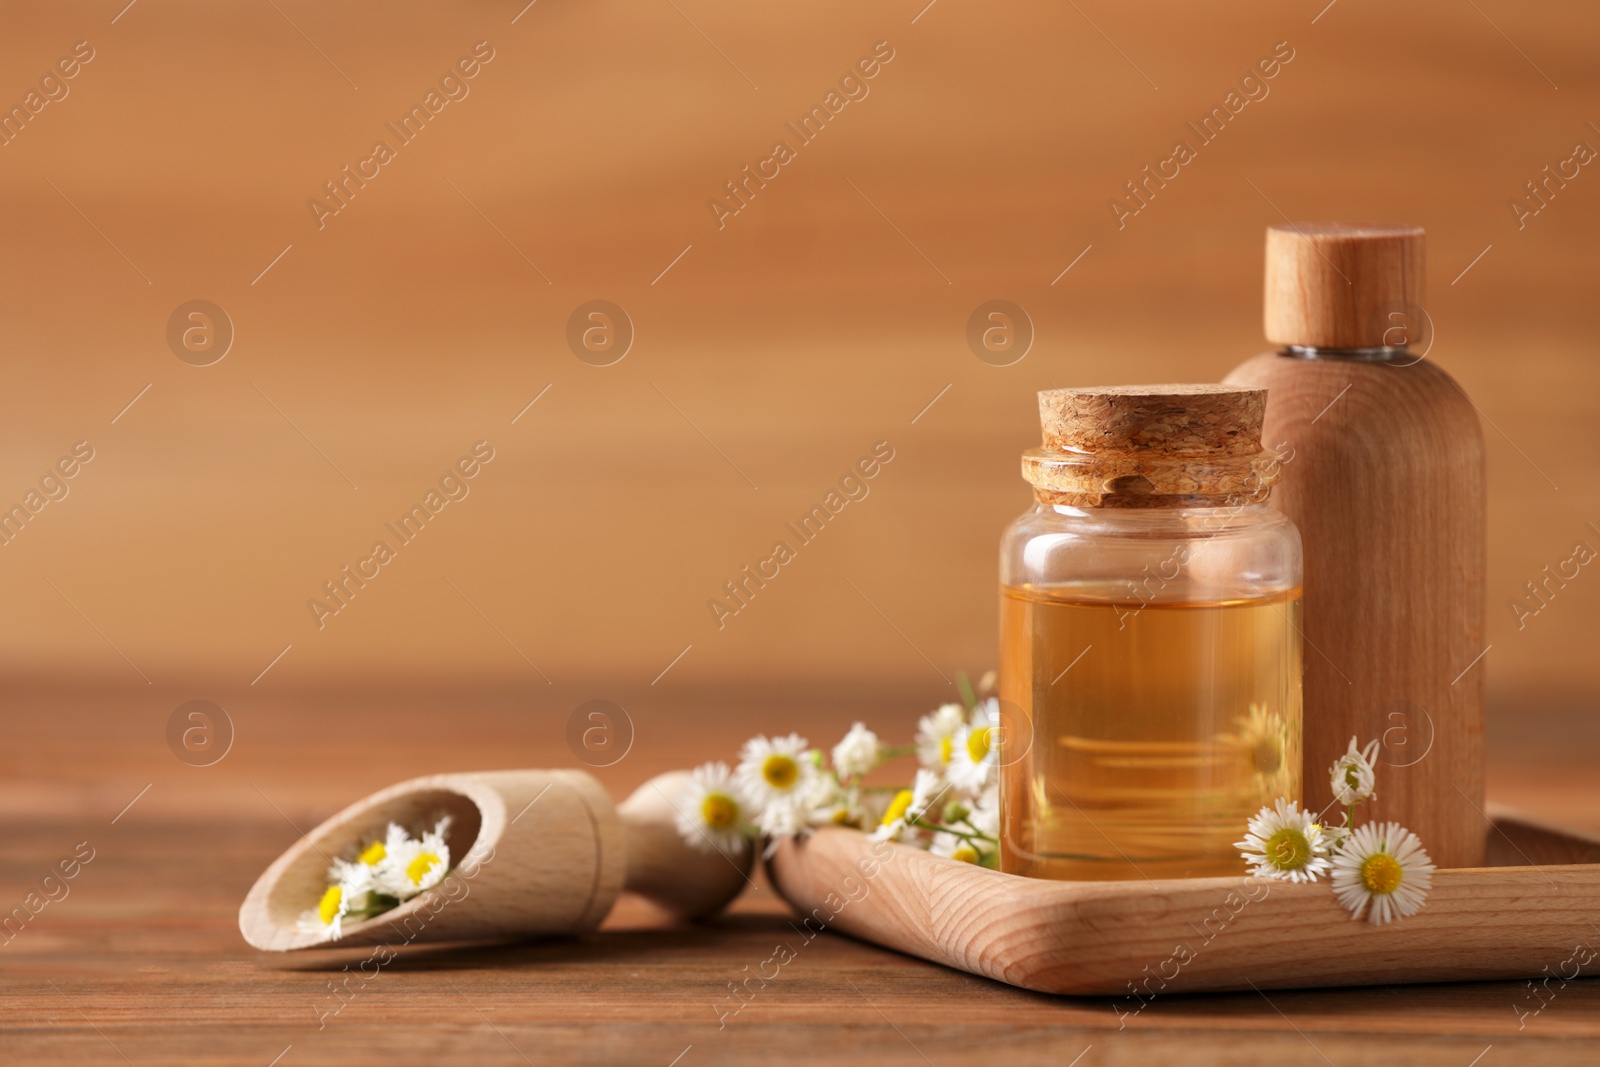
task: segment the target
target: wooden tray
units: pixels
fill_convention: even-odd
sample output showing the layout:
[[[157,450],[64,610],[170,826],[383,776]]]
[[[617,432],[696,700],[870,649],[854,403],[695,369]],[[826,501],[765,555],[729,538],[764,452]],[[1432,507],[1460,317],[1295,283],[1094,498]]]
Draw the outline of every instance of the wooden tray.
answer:
[[[1600,837],[1539,824],[1491,806],[1487,867],[1437,871],[1426,906],[1413,917],[1383,926],[1353,920],[1325,881],[1309,886],[1241,877],[1113,882],[1060,882],[1024,879],[941,858],[911,847],[876,843],[860,832],[828,827],[801,844],[786,841],[769,862],[769,873],[780,894],[803,914],[809,930],[830,929],[942,964],[1043,993],[1127,996],[1130,1012],[1157,993],[1566,976],[1600,949]]]

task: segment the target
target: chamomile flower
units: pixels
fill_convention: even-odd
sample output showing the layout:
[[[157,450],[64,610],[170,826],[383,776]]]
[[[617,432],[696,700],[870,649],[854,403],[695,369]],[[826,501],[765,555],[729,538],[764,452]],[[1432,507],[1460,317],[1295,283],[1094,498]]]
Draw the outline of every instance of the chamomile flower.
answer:
[[[880,757],[880,744],[878,736],[861,722],[856,722],[847,734],[832,750],[832,759],[835,772],[841,780],[866,774],[876,766]]]
[[[942,773],[952,760],[955,734],[965,726],[965,714],[960,704],[950,703],[941,706],[933,712],[920,718],[916,736],[917,759],[922,767]]]
[[[755,832],[747,811],[749,806],[726,763],[720,761],[707,763],[694,770],[676,806],[678,827],[685,841],[701,851],[716,851],[735,856],[743,854],[746,841]]]
[[[1356,739],[1352,736],[1347,753],[1336,760],[1331,770],[1331,784],[1335,797],[1343,804],[1348,806],[1373,797],[1375,780],[1373,764],[1379,748],[1379,740],[1374,740],[1358,751]]]
[[[763,857],[770,858],[784,838],[803,838],[812,828],[810,812],[802,802],[787,802],[767,805],[756,818],[756,824],[759,831],[768,837],[768,844]]]
[[[767,833],[769,824],[788,823],[787,817],[773,813],[773,809],[783,807],[801,808],[813,785],[816,767],[808,752],[806,739],[794,732],[784,737],[757,736],[746,742],[741,751],[741,758],[735,772],[735,778],[743,793],[762,814],[757,824]]]
[[[321,935],[325,934],[336,940],[342,936],[342,922],[349,909],[340,885],[328,885],[315,908],[306,910],[299,915],[296,925],[298,931],[303,934]]]
[[[934,834],[929,850],[932,854],[946,857],[962,862],[978,865],[982,863],[983,854],[973,842],[966,838],[948,832],[939,832]]]
[[[328,885],[315,908],[302,912],[297,921],[297,927],[302,933],[328,934],[334,941],[342,937],[342,921],[353,912],[361,912],[366,909],[372,887],[372,871],[367,865],[335,859],[328,873]]]
[[[861,789],[857,786],[843,786],[832,773],[820,773],[815,776],[812,786],[800,804],[811,826],[825,826],[829,825],[861,828],[876,820],[867,809]]]
[[[894,795],[881,817],[879,825],[872,831],[871,838],[876,841],[886,840],[898,841],[907,830],[908,813],[914,796],[913,790],[899,790]]]
[[[375,867],[359,859],[355,862],[335,859],[329,869],[328,880],[330,884],[343,886],[348,897],[349,910],[356,911],[362,910],[366,903],[365,897],[374,889],[375,877]]]
[[[425,831],[419,839],[412,839],[399,824],[391,823],[384,843],[385,853],[373,869],[373,885],[378,891],[404,901],[438,884],[450,869],[450,852],[444,836],[451,822],[450,816],[442,816],[432,830]]]
[[[950,788],[936,773],[924,769],[917,772],[913,788],[896,793],[881,817],[880,823],[871,836],[875,840],[900,841],[920,837],[920,832],[915,825],[930,809],[944,800]]]
[[[810,823],[815,826],[839,826],[860,829],[865,826],[869,818],[869,814],[856,798],[843,796],[835,802],[810,811]]]
[[[1334,858],[1332,866],[1332,886],[1335,894],[1357,920],[1365,911],[1370,923],[1381,924],[1414,914],[1424,904],[1435,868],[1418,837],[1394,822],[1363,825],[1352,832],[1349,840]]]
[[[1251,868],[1250,875],[1298,882],[1312,882],[1329,871],[1330,867],[1321,828],[1310,813],[1302,810],[1297,803],[1278,798],[1274,807],[1263,807],[1250,821],[1245,839],[1235,844]]]
[[[969,722],[952,737],[952,753],[946,773],[951,784],[957,788],[970,793],[981,793],[995,780],[998,763],[997,743],[999,739],[998,703],[993,697],[975,708]]]

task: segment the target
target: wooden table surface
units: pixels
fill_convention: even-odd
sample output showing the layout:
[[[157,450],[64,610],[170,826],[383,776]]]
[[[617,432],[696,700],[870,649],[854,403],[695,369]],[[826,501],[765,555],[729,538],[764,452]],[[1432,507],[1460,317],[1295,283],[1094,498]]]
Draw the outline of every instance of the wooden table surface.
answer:
[[[366,955],[363,949],[274,957],[248,949],[237,931],[237,906],[256,875],[298,835],[345,803],[381,785],[433,770],[578,765],[563,738],[569,710],[597,691],[396,691],[376,687],[333,693],[237,693],[219,697],[235,730],[231,751],[211,767],[185,766],[167,750],[164,733],[173,695],[155,690],[8,694],[0,812],[5,832],[0,901],[9,910],[82,841],[95,851],[61,898],[0,947],[6,1013],[0,1019],[0,1063],[304,1065],[308,1064],[781,1063],[797,1062],[1103,1064],[1147,1062],[1517,1064],[1592,1062],[1600,1041],[1600,984],[1578,979],[1560,990],[1535,1017],[1524,982],[1158,998],[1123,1027],[1108,1000],[1041,997],[825,932],[735,1014],[728,988],[794,935],[785,906],[762,884],[720,921],[697,929],[667,925],[642,902],[625,900],[600,932],[578,939],[508,946],[411,948],[330,1014],[329,984]],[[613,694],[629,718],[630,752],[599,775],[618,798],[657,771],[730,755],[748,733],[796,726],[826,745],[862,715],[889,736],[911,730],[923,695],[808,683],[763,692],[735,688]],[[1600,729],[1586,721],[1529,713],[1493,719],[1490,796],[1543,818],[1600,828],[1600,799],[1590,785]],[[1281,950],[1297,950],[1288,929]]]

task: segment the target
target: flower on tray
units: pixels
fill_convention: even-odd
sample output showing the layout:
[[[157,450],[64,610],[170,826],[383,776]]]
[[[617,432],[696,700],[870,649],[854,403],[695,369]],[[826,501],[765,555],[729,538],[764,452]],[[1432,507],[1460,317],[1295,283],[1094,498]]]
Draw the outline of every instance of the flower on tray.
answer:
[[[998,702],[987,693],[994,687],[991,673],[974,690],[964,674],[958,679],[964,703],[950,703],[921,718],[913,744],[890,746],[859,721],[830,750],[814,749],[796,733],[781,737],[758,736],[745,743],[732,774],[722,762],[701,765],[675,801],[679,831],[691,845],[737,854],[758,835],[769,839],[769,852],[781,839],[802,837],[818,826],[836,825],[871,831],[873,838],[910,844],[956,860],[994,867],[998,860]],[[913,755],[920,765],[909,787],[865,784],[865,778],[888,762]]]
[[[946,832],[937,832],[928,850],[933,854],[968,863],[979,864],[982,858],[982,851],[968,839]]]
[[[1416,913],[1424,903],[1435,867],[1417,837],[1394,822],[1368,824],[1355,829],[1333,861],[1332,887],[1336,895],[1358,920],[1365,909],[1371,923],[1381,924]]]
[[[896,791],[872,836],[876,840],[921,841],[920,829],[926,824],[929,811],[941,801],[951,787],[934,772],[923,769],[917,771],[912,789]]]
[[[966,726],[966,713],[960,704],[948,703],[920,719],[915,742],[918,760],[924,768],[942,773],[950,763],[953,755],[955,734]]]
[[[991,698],[973,709],[968,721],[952,738],[952,753],[946,773],[952,785],[971,793],[980,793],[996,779],[998,760],[997,744],[999,727],[998,702]]]
[[[1312,882],[1330,870],[1322,829],[1309,812],[1301,810],[1298,804],[1279,798],[1274,807],[1264,807],[1249,822],[1246,838],[1236,844],[1250,868],[1251,875],[1299,882]]]
[[[803,801],[813,784],[815,764],[808,756],[808,741],[797,734],[791,733],[785,737],[773,738],[758,736],[744,743],[735,774],[740,786],[764,814],[774,808],[797,806]]]
[[[878,736],[858,721],[832,751],[832,759],[835,771],[843,779],[863,776],[875,767],[879,761],[880,746]]]
[[[1342,805],[1351,806],[1374,796],[1375,772],[1373,764],[1380,743],[1376,740],[1371,741],[1362,749],[1358,751],[1356,739],[1352,736],[1348,752],[1335,761],[1330,773],[1332,788],[1335,796]]]
[[[1353,736],[1347,752],[1337,759],[1328,772],[1336,801],[1347,807],[1342,824],[1323,824],[1296,804],[1280,797],[1273,806],[1263,807],[1250,821],[1245,839],[1236,844],[1254,876],[1310,882],[1329,874],[1334,894],[1356,920],[1366,916],[1371,923],[1379,925],[1415,914],[1424,905],[1435,867],[1417,836],[1394,822],[1355,826],[1355,807],[1374,796],[1377,740],[1360,747]]]
[[[326,934],[335,941],[342,936],[345,919],[369,919],[438,884],[450,871],[450,852],[446,839],[451,817],[442,815],[433,826],[414,837],[396,823],[389,824],[385,838],[369,840],[347,858],[335,858],[328,869],[327,885],[316,907],[303,911],[296,926],[303,933]]]

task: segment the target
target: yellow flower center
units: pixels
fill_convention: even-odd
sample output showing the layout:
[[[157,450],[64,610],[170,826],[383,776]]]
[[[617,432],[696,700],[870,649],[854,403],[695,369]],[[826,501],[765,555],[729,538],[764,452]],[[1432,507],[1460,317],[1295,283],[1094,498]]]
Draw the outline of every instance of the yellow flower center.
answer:
[[[831,820],[834,825],[845,826],[852,825],[853,821],[851,811],[846,807],[840,807],[832,815]]]
[[[1399,862],[1391,856],[1384,853],[1375,853],[1364,860],[1360,869],[1361,881],[1367,890],[1376,894],[1388,895],[1398,889],[1403,880],[1403,870]]]
[[[894,796],[884,814],[881,824],[886,826],[903,819],[914,797],[912,790],[901,790]]]
[[[382,841],[374,841],[363,849],[358,858],[360,862],[369,866],[375,866],[386,856],[386,847]]]
[[[1347,766],[1345,774],[1345,782],[1348,789],[1355,791],[1359,789],[1360,785],[1360,777],[1358,768],[1353,764]]]
[[[777,790],[787,790],[793,787],[799,776],[799,766],[791,756],[775,753],[766,758],[762,766],[762,775],[767,784]]]
[[[1278,870],[1287,871],[1301,870],[1311,857],[1311,845],[1305,833],[1289,826],[1275,832],[1266,842],[1264,853],[1268,861]]]
[[[947,765],[951,761],[953,746],[953,738],[948,735],[940,739],[940,762]]]
[[[342,889],[338,886],[328,886],[318,905],[318,915],[324,925],[330,925],[338,915],[342,901]]]
[[[1273,774],[1280,768],[1283,762],[1283,752],[1277,740],[1271,737],[1263,737],[1256,743],[1253,754],[1254,764],[1258,773],[1265,775]]]
[[[964,843],[951,852],[951,858],[964,863],[978,864],[980,858],[977,849],[970,844]]]
[[[738,803],[727,795],[719,793],[708,793],[704,798],[701,805],[701,816],[708,828],[716,830],[725,830],[735,826],[740,813]]]
[[[992,728],[984,726],[970,730],[967,740],[967,750],[973,763],[982,763],[990,753]]]
[[[440,857],[429,852],[421,852],[407,865],[406,874],[409,880],[414,884],[420,885],[432,868],[441,862]]]

